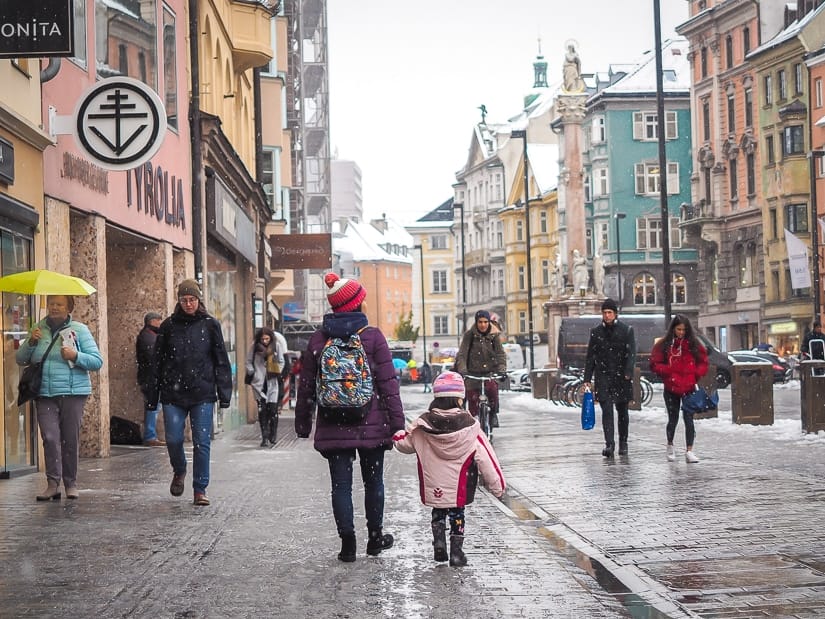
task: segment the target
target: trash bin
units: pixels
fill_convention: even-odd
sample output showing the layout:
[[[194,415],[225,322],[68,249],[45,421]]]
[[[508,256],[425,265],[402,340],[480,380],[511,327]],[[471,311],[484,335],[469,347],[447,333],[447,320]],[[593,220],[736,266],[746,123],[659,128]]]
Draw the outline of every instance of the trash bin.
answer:
[[[807,360],[800,363],[801,392],[801,412],[802,430],[807,433],[814,433],[825,429],[825,361],[817,360]]]
[[[532,370],[530,373],[532,396],[536,399],[549,399],[550,390],[555,383],[552,379],[554,372],[557,376],[559,371],[553,367],[548,369],[542,369]]]
[[[640,380],[641,376],[641,369],[635,366],[632,380],[633,384],[633,399],[628,404],[628,410],[642,410],[642,403],[641,384]]]
[[[772,364],[768,362],[749,363],[745,362],[736,362],[732,367],[731,397],[732,401],[732,422],[738,424],[765,425],[773,425],[774,418],[773,395],[773,371]]]
[[[715,394],[718,390],[718,384],[716,377],[717,367],[710,363],[707,374],[698,381],[698,385],[704,388],[709,395]],[[715,408],[710,410],[694,414],[694,419],[718,418],[718,409]]]

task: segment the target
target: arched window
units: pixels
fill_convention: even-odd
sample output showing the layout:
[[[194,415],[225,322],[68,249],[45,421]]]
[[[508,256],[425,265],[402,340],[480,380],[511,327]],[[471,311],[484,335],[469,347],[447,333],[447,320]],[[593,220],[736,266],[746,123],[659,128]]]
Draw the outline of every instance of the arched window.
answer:
[[[656,305],[656,283],[654,277],[649,273],[641,273],[634,278],[633,283],[634,305]]]
[[[672,275],[672,281],[671,285],[672,293],[672,304],[687,304],[687,290],[686,277],[681,273],[675,271]]]

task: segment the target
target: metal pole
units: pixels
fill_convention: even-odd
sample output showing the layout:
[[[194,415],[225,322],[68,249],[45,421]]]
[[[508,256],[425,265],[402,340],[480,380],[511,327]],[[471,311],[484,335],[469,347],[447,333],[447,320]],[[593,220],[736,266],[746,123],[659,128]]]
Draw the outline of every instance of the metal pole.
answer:
[[[466,311],[467,298],[466,289],[466,270],[465,266],[466,256],[465,246],[464,211],[464,204],[459,204],[455,206],[461,209],[460,227],[461,225],[461,244],[462,296],[462,323],[459,335],[459,342],[463,331],[467,328]]]
[[[425,363],[428,362],[426,336],[426,322],[425,299],[425,292],[424,288],[425,284],[424,267],[423,245],[416,245],[415,247],[419,250],[420,254],[421,287],[421,325],[423,341],[423,358]]]
[[[657,120],[660,188],[661,237],[663,272],[663,306],[665,318],[664,328],[667,329],[671,319],[672,307],[670,251],[670,217],[668,205],[667,184],[667,167],[663,81],[662,50],[660,8],[660,0],[654,0],[654,23],[655,45],[656,79]]]
[[[825,155],[825,150],[815,149],[809,154],[810,176],[811,223],[811,240],[813,264],[813,283],[814,289],[813,300],[813,316],[815,321],[820,319],[821,299],[821,288],[819,258],[819,237],[817,207],[816,168],[816,159]]]
[[[530,210],[529,191],[529,164],[527,144],[527,132],[525,129],[522,134],[523,148],[524,182],[525,218],[526,246],[527,278],[528,326],[530,370],[535,369],[534,358],[534,337],[532,271],[531,248]]]
[[[616,244],[617,264],[617,285],[618,297],[617,304],[620,311],[622,307],[623,295],[623,288],[621,276],[621,256],[620,233],[620,221],[624,218],[625,214],[623,213],[615,213],[614,217],[615,219]]]

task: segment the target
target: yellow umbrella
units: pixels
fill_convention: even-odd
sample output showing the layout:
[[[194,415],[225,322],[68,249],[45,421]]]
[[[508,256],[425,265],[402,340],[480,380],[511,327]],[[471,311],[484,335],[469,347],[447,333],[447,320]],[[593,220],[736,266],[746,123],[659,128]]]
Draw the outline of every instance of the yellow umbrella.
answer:
[[[32,295],[59,295],[88,296],[97,290],[83,279],[48,270],[42,269],[22,272],[0,277],[0,292],[11,292]]]

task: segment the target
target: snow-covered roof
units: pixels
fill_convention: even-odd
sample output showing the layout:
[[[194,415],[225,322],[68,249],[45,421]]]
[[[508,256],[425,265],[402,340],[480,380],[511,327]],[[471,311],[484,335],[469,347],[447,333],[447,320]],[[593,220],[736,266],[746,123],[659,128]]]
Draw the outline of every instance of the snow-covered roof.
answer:
[[[663,42],[662,53],[663,91],[672,93],[677,92],[689,92],[691,84],[690,64],[687,57],[689,49],[688,41],[683,37],[677,37]],[[648,93],[656,90],[656,64],[654,50],[649,50],[635,67],[631,69],[624,65],[617,65],[613,68],[620,68],[629,72],[615,83],[606,87],[594,96],[610,94]]]
[[[747,54],[746,58],[751,58],[761,52],[777,46],[797,36],[808,23],[823,10],[824,4],[815,10],[808,13],[800,20],[794,21],[781,31],[774,37],[760,46],[752,50]],[[796,3],[789,3],[786,7],[796,11]]]
[[[358,222],[348,222],[346,229],[341,236],[334,237],[332,243],[334,253],[346,253],[352,256],[353,261],[359,262],[382,261],[412,264],[412,259],[408,248],[413,245],[413,237],[402,227],[387,218],[387,231],[383,233],[370,223]]]

